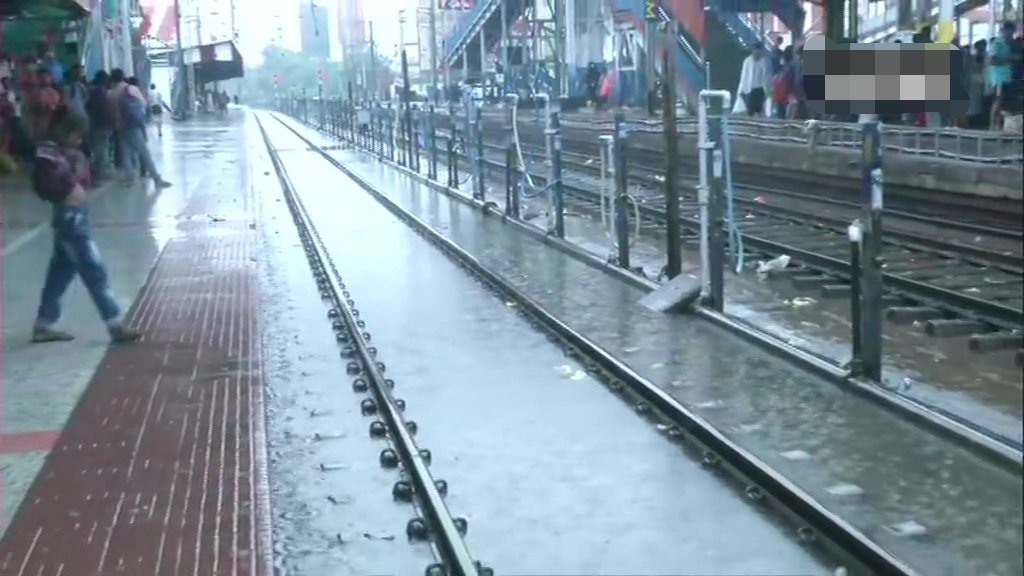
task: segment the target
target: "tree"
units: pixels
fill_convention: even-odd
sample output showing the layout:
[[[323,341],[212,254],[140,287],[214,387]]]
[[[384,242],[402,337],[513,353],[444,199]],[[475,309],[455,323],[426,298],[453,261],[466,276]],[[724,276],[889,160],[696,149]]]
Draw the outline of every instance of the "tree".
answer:
[[[307,96],[312,97],[317,95],[322,73],[323,95],[328,98],[347,97],[348,83],[352,83],[353,95],[357,98],[366,97],[369,89],[370,70],[375,68],[377,82],[376,93],[380,94],[393,83],[395,75],[388,60],[378,56],[374,67],[367,49],[355,50],[341,62],[318,59],[275,46],[267,46],[263,51],[263,64],[247,71],[244,82],[245,93],[253,100],[271,101],[275,94],[283,96],[296,94],[305,90]]]

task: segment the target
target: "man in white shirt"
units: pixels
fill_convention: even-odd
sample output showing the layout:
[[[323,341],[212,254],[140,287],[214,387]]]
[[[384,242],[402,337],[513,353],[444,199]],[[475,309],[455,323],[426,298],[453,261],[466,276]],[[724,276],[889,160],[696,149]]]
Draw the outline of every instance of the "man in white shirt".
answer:
[[[764,48],[762,44],[758,42],[751,47],[751,54],[746,57],[742,66],[740,81],[737,92],[744,102],[747,113],[751,116],[763,116],[766,99],[771,87],[772,75],[771,61],[765,57]]]
[[[156,126],[159,137],[162,137],[162,118],[164,107],[164,102],[160,93],[157,89],[155,84],[151,84],[149,88],[148,97],[148,105],[151,122]]]

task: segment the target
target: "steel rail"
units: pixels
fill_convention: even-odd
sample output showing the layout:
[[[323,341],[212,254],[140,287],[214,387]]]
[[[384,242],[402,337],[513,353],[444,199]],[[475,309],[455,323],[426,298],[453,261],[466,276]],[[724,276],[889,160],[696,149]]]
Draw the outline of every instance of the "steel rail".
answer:
[[[438,246],[451,257],[519,306],[566,343],[580,357],[590,361],[646,403],[646,409],[654,409],[675,425],[674,435],[686,437],[705,450],[705,464],[722,464],[735,475],[752,483],[747,493],[752,498],[764,497],[770,502],[779,505],[784,513],[803,522],[823,537],[828,546],[868,573],[880,576],[908,576],[918,574],[915,570],[870,539],[856,528],[826,508],[793,482],[775,471],[766,463],[732,441],[700,416],[692,412],[652,382],[585,336],[566,324],[499,274],[489,269],[469,252],[419,218],[404,209],[393,199],[275,115],[279,122],[340,171],[354,181],[391,213]],[[801,531],[802,536],[812,538],[813,532]]]
[[[337,312],[349,333],[349,340],[359,358],[362,372],[368,379],[369,389],[375,398],[379,413],[383,416],[394,447],[414,487],[414,494],[426,516],[434,542],[444,563],[445,576],[476,576],[480,566],[475,563],[442,497],[400,410],[390,390],[389,383],[368,344],[363,325],[352,308],[353,302],[330,258],[322,241],[262,123],[257,116],[257,122],[295,222],[306,245],[307,255],[317,262],[322,271]],[[307,144],[329,157],[312,143],[306,140]]]

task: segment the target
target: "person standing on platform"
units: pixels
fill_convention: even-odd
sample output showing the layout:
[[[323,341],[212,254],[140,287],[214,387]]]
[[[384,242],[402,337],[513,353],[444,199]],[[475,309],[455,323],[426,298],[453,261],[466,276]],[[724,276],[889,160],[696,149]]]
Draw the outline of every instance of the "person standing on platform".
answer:
[[[93,184],[97,185],[105,179],[110,166],[110,151],[112,144],[111,140],[114,132],[114,113],[111,108],[108,96],[109,84],[109,75],[104,71],[100,71],[95,74],[89,93],[86,105],[86,111],[89,118],[92,179]]]
[[[54,247],[43,286],[36,320],[33,327],[32,342],[39,343],[73,340],[74,336],[54,328],[61,316],[60,301],[76,274],[81,277],[96,306],[112,340],[117,344],[138,341],[140,334],[125,327],[121,318],[121,311],[112,294],[105,266],[90,233],[86,191],[84,186],[88,181],[88,167],[79,149],[85,134],[85,119],[63,107],[54,115],[48,138],[37,147],[33,173],[33,186],[38,196],[53,206]]]
[[[112,88],[110,92],[112,105],[115,111],[115,124],[123,150],[123,160],[127,178],[134,181],[140,167],[152,179],[158,188],[165,188],[171,185],[160,176],[153,162],[145,135],[146,107],[145,98],[136,86],[128,85],[123,70],[115,69],[111,73]]]
[[[64,94],[64,100],[72,111],[83,116],[88,116],[85,109],[88,97],[88,90],[85,83],[84,70],[81,65],[77,64],[69,69],[64,80],[63,90]]]
[[[151,121],[157,128],[158,137],[162,137],[162,117],[165,105],[164,101],[161,94],[157,89],[156,84],[151,84],[147,97],[148,97],[149,113]]]
[[[748,115],[755,117],[760,117],[764,116],[765,103],[772,79],[771,62],[765,57],[763,45],[758,41],[751,48],[751,54],[746,57],[742,65],[740,80],[737,92],[742,99]]]

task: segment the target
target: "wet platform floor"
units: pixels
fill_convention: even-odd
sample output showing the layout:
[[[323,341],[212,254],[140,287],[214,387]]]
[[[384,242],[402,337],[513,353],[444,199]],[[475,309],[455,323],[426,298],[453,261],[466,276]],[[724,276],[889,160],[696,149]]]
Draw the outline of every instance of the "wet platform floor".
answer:
[[[332,152],[408,208],[474,254],[478,259],[516,284],[544,306],[661,386],[869,535],[926,574],[986,573],[1015,574],[1021,570],[1021,478],[994,468],[960,448],[915,427],[866,400],[846,394],[828,382],[799,371],[709,325],[686,318],[657,315],[635,304],[643,293],[516,232],[496,219],[484,219],[472,208],[451,201],[393,171],[350,151]],[[306,128],[298,128],[316,141],[329,143]],[[861,494],[849,495],[849,485],[854,485]]]

